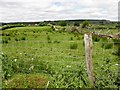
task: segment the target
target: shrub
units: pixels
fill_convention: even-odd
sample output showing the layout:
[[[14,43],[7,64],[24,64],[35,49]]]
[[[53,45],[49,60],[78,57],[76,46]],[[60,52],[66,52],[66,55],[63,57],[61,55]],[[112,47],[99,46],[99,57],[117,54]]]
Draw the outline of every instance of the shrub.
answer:
[[[77,49],[78,48],[78,44],[76,43],[74,43],[70,45],[70,49]]]
[[[101,47],[105,49],[111,49],[113,47],[112,43],[102,43],[102,46]]]
[[[73,37],[71,37],[70,40],[73,40]]]
[[[114,50],[113,54],[119,56],[120,58],[120,39],[113,39],[113,41],[116,48],[117,46],[117,51],[115,52]]]
[[[8,40],[11,40],[10,36],[9,38],[8,36]]]
[[[119,55],[119,50],[114,50],[113,52],[112,50],[112,55],[114,55],[119,56],[120,54]]]
[[[61,26],[66,26],[68,24],[64,21],[60,21],[59,24]]]
[[[2,26],[2,30],[3,30],[16,27],[24,27],[26,25],[17,24],[13,24],[15,25],[6,25]]]
[[[98,42],[100,41],[100,37],[93,35],[92,37],[93,41]]]
[[[50,36],[48,34],[47,39],[47,40],[51,40]]]
[[[55,40],[54,43],[60,43],[60,41]]]
[[[74,26],[80,26],[80,25],[77,21],[76,23],[75,21]]]
[[[7,44],[8,42],[8,40],[7,39],[3,39],[2,42],[3,44]]]
[[[105,37],[103,37],[99,40],[101,40],[101,42],[108,42],[108,39]]]
[[[26,38],[24,37],[22,37],[21,40],[26,40]]]
[[[2,55],[2,70],[3,72],[2,77],[3,79],[7,79],[13,75],[12,61],[11,61],[7,55]]]
[[[120,39],[113,39],[113,41],[115,45],[119,45],[120,43]]]
[[[78,37],[77,36],[77,40],[80,40],[82,38]]]
[[[10,34],[8,33],[4,34],[7,36],[10,36]]]
[[[55,30],[54,26],[51,26],[52,30],[55,31]]]
[[[34,37],[37,38],[37,36]]]
[[[85,42],[83,40],[83,48],[85,46]]]
[[[13,87],[18,88],[45,88],[48,81],[48,77],[46,75],[36,74],[26,74],[28,75],[24,74],[17,74],[12,78],[10,79],[12,80],[8,80],[7,85],[4,87],[11,88],[15,88]]]
[[[48,34],[47,39],[48,43],[52,43],[50,36]]]
[[[52,41],[50,40],[48,40],[48,43],[52,43]]]
[[[17,38],[15,38],[15,41],[19,41],[19,39]]]
[[[43,22],[41,22],[40,21],[39,26],[47,26],[47,24]]]
[[[32,32],[35,33],[35,31]]]
[[[82,24],[82,28],[86,28],[89,24],[89,22],[88,21],[84,21]]]
[[[9,41],[10,40],[12,39],[10,37],[6,37],[2,39],[1,39],[3,44],[7,44]]]

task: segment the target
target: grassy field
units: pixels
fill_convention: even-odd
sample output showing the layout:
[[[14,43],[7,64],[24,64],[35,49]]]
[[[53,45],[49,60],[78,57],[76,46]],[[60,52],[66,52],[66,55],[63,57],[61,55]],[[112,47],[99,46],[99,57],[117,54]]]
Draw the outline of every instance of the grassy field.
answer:
[[[117,48],[114,44],[112,39],[101,39],[98,41],[93,40],[94,47],[93,48],[94,53],[93,54],[93,61],[95,78],[96,82],[95,86],[92,86],[90,82],[89,81],[86,70],[85,55],[85,50],[83,41],[84,37],[83,35],[76,36],[75,34],[68,32],[61,32],[53,31],[51,27],[47,26],[39,27],[20,27],[8,29],[3,31],[2,34],[3,34],[2,39],[2,54],[1,52],[2,57],[2,61],[3,75],[2,74],[3,82],[3,88],[49,88],[75,88],[80,87],[84,88],[89,87],[97,87],[95,88],[104,87],[109,87],[114,88],[118,87],[118,83],[117,85],[118,79],[118,59],[117,55],[115,55]],[[107,30],[102,31],[98,30],[99,32],[106,33],[109,31]],[[108,32],[111,33],[115,33],[116,31],[117,30],[112,30]]]

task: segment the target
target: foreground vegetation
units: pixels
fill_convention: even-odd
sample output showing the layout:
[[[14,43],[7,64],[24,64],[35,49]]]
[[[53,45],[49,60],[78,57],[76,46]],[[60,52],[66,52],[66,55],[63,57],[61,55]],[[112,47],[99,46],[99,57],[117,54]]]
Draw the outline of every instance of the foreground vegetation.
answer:
[[[75,88],[80,87],[85,88],[89,87],[94,87],[98,88],[103,87],[116,88],[119,86],[118,67],[118,62],[117,47],[115,44],[113,39],[102,38],[98,38],[93,36],[94,51],[93,55],[94,73],[96,82],[94,86],[92,86],[90,82],[89,81],[86,70],[85,55],[84,45],[83,38],[83,34],[79,34],[79,35],[71,32],[59,31],[55,31],[49,26],[41,26],[35,27],[31,26],[33,27],[23,27],[11,28],[3,31],[2,34],[2,54],[1,52],[2,60],[2,70],[3,88]],[[117,32],[114,29],[110,31],[112,34]],[[104,30],[102,33],[108,32],[108,30]],[[88,31],[85,29],[81,29],[86,31]]]

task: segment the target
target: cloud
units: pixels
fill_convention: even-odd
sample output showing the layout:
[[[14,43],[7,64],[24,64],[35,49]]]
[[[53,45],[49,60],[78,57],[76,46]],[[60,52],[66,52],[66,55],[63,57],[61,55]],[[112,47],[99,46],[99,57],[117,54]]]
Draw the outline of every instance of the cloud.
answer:
[[[15,22],[16,21],[40,21],[47,20],[72,19],[79,19],[83,18],[92,19],[103,19],[116,20],[117,22],[118,16],[118,0],[83,0],[0,0],[0,13],[1,21],[7,22],[11,21]]]

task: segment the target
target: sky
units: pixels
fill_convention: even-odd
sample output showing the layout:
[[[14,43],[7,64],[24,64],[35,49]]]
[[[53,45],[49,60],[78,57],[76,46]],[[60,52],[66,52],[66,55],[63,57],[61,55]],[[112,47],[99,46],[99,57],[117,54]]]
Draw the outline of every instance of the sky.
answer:
[[[33,21],[37,21],[60,20],[65,20],[82,19],[105,19],[114,21],[118,21],[118,4],[119,0],[0,0],[0,22],[20,22]]]

